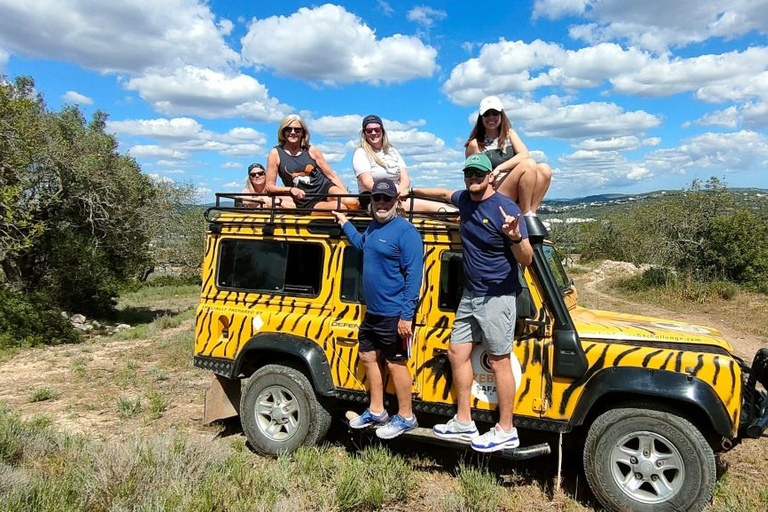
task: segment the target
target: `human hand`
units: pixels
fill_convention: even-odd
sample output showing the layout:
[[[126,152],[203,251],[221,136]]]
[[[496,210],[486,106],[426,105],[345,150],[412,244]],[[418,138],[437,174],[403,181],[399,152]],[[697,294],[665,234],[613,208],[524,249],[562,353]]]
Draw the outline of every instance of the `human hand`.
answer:
[[[522,235],[520,231],[520,214],[513,216],[507,214],[501,206],[498,207],[503,219],[502,232],[514,242],[518,242],[522,240]]]
[[[343,226],[347,221],[348,223],[348,219],[345,214],[342,213],[337,211],[331,211],[331,213],[335,216],[337,223],[341,226]]]
[[[305,198],[306,194],[305,191],[298,187],[291,187],[289,191],[290,195],[293,197],[297,199],[301,199]],[[295,193],[293,192],[296,191]]]
[[[398,333],[402,339],[406,340],[410,340],[411,336],[412,336],[411,321],[402,319],[399,319],[398,324]]]

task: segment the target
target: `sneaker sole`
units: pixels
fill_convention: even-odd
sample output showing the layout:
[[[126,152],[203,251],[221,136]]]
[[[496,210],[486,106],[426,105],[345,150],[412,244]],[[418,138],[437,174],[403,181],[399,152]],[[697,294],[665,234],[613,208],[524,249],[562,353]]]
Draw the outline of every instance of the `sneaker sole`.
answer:
[[[520,445],[519,439],[515,441],[509,441],[497,445],[484,447],[477,446],[473,444],[471,446],[472,449],[479,452],[487,453],[518,448]]]
[[[379,430],[376,431],[376,435],[381,439],[392,439],[397,437],[404,433],[414,429],[419,425],[415,425],[413,426],[403,430],[401,430],[391,435],[382,434],[381,435]]]
[[[479,432],[475,431],[474,433],[445,433],[439,432],[432,430],[435,436],[443,439],[456,440],[470,441],[474,439],[479,436]]]

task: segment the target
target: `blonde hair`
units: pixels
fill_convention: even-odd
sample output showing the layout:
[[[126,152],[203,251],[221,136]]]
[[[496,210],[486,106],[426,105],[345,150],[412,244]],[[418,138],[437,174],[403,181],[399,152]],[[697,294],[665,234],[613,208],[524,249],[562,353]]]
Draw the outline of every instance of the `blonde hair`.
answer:
[[[299,122],[303,130],[303,135],[300,142],[300,146],[304,149],[310,148],[310,133],[308,128],[299,115],[291,114],[282,119],[278,129],[277,137],[279,146],[284,146],[286,139],[284,135],[284,131],[287,126],[295,121]]]
[[[468,139],[464,145],[467,148],[472,140],[476,140],[479,148],[482,152],[485,147],[485,127],[482,121],[482,116],[478,114],[475,125]],[[511,124],[503,109],[500,113],[501,121],[499,128],[499,134],[497,139],[499,151],[504,152],[508,142],[509,132],[511,128]]]
[[[369,157],[371,159],[379,166],[386,169],[386,165],[376,153],[375,151],[367,140],[365,134],[365,129],[363,128],[360,132],[360,142],[359,147],[361,147]],[[383,125],[381,123],[382,137],[382,150],[386,155],[392,147],[388,139],[388,137]]]

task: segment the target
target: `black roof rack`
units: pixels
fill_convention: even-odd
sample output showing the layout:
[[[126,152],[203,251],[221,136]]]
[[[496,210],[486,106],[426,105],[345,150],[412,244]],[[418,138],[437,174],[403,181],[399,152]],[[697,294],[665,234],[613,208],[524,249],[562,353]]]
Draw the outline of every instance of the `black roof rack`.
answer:
[[[301,207],[287,208],[282,206],[260,207],[245,206],[249,199],[256,199],[263,197],[278,198],[287,194],[224,193],[215,193],[215,205],[205,210],[205,219],[209,222],[217,222],[216,218],[220,212],[234,212],[246,214],[268,214],[269,219],[264,221],[270,224],[275,223],[277,214],[307,215],[330,214],[328,210]],[[454,211],[436,212],[413,210],[413,198],[411,197],[404,202],[411,207],[405,209],[405,217],[413,223],[414,218],[428,218],[453,223],[457,221],[458,213]],[[350,219],[361,218],[370,218],[367,209],[342,209],[342,200],[346,198],[354,198],[359,199],[360,195],[356,194],[307,194],[306,198],[322,198],[336,201],[337,205],[336,211],[343,211]],[[250,218],[249,223],[254,222]]]

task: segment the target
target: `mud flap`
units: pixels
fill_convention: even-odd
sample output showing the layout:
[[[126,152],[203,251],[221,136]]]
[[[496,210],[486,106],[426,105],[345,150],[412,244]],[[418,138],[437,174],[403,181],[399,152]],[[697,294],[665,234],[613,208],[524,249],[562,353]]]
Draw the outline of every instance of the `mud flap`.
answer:
[[[209,424],[217,420],[238,416],[241,393],[241,384],[240,380],[232,380],[215,374],[205,395],[205,402],[203,420],[203,424]]]

